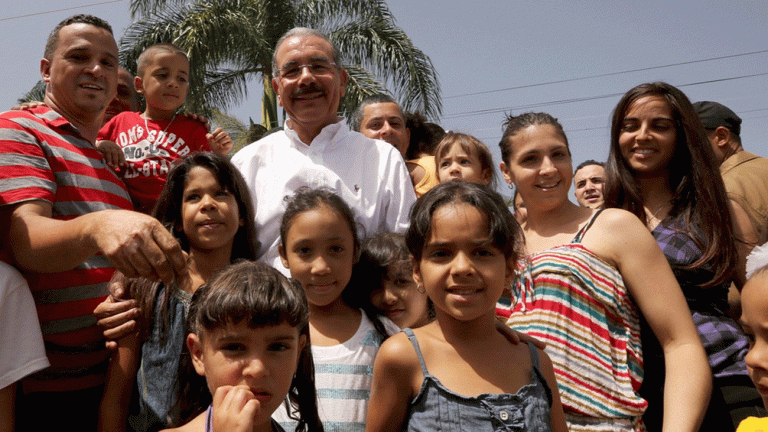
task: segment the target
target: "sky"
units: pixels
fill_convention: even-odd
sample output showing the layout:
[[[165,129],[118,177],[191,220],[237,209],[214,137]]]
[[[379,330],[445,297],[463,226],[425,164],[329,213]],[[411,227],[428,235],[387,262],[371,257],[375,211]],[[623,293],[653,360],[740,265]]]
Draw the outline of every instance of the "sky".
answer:
[[[622,94],[639,83],[663,80],[682,89],[692,101],[715,100],[731,108],[743,119],[741,135],[744,149],[768,158],[768,0],[630,1],[547,1],[527,2],[503,0],[464,1],[448,0],[391,0],[387,3],[399,26],[431,60],[438,72],[443,101],[443,116],[437,120],[444,128],[471,134],[482,140],[500,161],[498,146],[505,114],[544,110],[561,120],[570,143],[574,166],[587,159],[606,160],[608,152],[610,114]],[[39,63],[48,33],[61,20],[75,13],[89,13],[110,21],[118,40],[131,21],[128,10],[129,0],[46,0],[32,3],[6,2],[0,15],[0,79],[4,84],[0,99],[0,107],[10,107],[39,80]],[[254,82],[245,101],[228,111],[242,120],[260,121],[260,86]]]

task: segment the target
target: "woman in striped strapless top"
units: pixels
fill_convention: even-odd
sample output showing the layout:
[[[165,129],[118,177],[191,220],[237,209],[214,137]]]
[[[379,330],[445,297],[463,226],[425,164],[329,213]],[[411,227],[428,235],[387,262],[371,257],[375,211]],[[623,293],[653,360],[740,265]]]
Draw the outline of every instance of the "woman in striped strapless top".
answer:
[[[648,404],[637,394],[643,375],[639,324],[640,313],[648,320],[665,351],[667,371],[664,418],[664,431],[697,431],[712,387],[705,354],[688,311],[686,303],[672,272],[656,242],[640,221],[631,213],[616,209],[602,211],[579,207],[568,200],[572,171],[570,153],[562,126],[549,114],[530,113],[508,118],[501,146],[503,162],[501,168],[507,181],[514,182],[526,205],[529,219],[523,224],[528,258],[520,262],[518,277],[506,302],[500,301],[497,313],[508,318],[508,325],[547,342],[546,351],[552,359],[570,431],[645,431],[641,416]]]

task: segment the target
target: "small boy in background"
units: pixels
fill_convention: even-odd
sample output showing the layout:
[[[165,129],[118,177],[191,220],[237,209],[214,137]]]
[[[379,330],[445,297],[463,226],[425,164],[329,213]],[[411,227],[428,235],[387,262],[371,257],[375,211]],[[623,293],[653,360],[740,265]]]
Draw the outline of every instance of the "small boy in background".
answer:
[[[150,213],[162,189],[173,161],[196,151],[213,151],[225,155],[232,147],[232,142],[228,135],[219,129],[210,134],[201,122],[183,115],[178,115],[177,110],[184,104],[188,89],[189,59],[181,49],[171,44],[155,44],[144,50],[137,60],[137,75],[134,80],[136,91],[145,96],[146,106],[144,113],[126,111],[117,115],[101,128],[96,146],[108,162],[117,169],[128,189],[137,211]]]
[[[761,246],[755,247],[747,259],[747,280],[741,292],[741,299],[742,311],[741,324],[750,340],[749,350],[745,358],[749,375],[761,396],[764,406],[768,410],[768,243]],[[768,431],[768,418],[749,417],[741,422],[737,432],[751,432]]]

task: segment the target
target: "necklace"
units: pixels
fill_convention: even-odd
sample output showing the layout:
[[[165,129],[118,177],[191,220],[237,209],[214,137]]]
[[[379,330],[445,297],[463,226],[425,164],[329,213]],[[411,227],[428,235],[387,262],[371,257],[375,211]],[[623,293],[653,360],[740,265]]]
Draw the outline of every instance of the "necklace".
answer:
[[[174,114],[171,120],[162,132],[163,136],[165,134],[174,120],[177,114],[175,111]],[[145,129],[147,133],[147,139],[149,139],[149,135],[150,129],[149,130],[146,114],[143,116],[145,125]],[[156,138],[159,136],[157,134]]]
[[[656,217],[661,211],[669,206],[671,206],[671,202],[667,202],[661,206],[653,213],[649,219],[649,220],[656,219]],[[650,211],[646,209],[646,213],[650,213]]]

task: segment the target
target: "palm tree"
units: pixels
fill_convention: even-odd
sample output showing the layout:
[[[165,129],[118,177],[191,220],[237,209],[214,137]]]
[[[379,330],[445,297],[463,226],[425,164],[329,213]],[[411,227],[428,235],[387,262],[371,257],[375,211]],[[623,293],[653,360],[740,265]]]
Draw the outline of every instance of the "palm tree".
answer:
[[[17,99],[17,103],[21,104],[26,102],[37,101],[43,101],[45,96],[45,84],[41,79],[25,94]]]
[[[279,37],[293,27],[302,26],[314,28],[326,33],[341,51],[350,78],[340,109],[349,116],[361,100],[370,95],[385,92],[390,88],[405,110],[418,111],[433,119],[440,115],[442,108],[437,74],[429,58],[413,44],[404,32],[399,28],[385,3],[377,0],[131,0],[131,14],[141,19],[130,26],[121,40],[121,52],[130,70],[135,71],[136,58],[146,46],[160,42],[171,42],[185,49],[192,60],[187,108],[193,112],[210,113],[213,108],[223,110],[247,96],[246,84],[250,78],[260,78],[264,89],[262,100],[262,123],[267,129],[277,126],[277,101],[271,85],[273,50]]]

